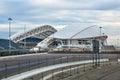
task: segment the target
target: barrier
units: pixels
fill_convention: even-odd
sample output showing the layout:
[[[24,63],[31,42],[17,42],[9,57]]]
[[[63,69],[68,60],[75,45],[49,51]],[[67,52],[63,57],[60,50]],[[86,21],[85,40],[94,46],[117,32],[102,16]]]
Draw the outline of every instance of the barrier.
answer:
[[[37,74],[42,73],[47,71],[52,70],[63,67],[65,67],[73,65],[83,64],[87,63],[91,63],[94,61],[92,60],[88,60],[84,61],[79,61],[66,63],[58,64],[45,67],[32,70],[25,72],[24,72],[20,74],[15,75],[7,78],[1,79],[4,80],[22,80],[26,78],[30,77]],[[100,62],[109,61],[109,59],[100,59]]]

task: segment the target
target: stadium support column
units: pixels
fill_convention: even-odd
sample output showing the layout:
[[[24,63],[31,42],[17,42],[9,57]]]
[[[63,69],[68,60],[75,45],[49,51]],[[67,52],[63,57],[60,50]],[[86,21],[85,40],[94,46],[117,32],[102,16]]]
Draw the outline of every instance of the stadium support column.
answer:
[[[70,38],[68,41],[69,49],[70,52]]]
[[[9,55],[11,52],[11,37],[10,39],[11,33],[11,24],[12,18],[8,18],[9,26]]]

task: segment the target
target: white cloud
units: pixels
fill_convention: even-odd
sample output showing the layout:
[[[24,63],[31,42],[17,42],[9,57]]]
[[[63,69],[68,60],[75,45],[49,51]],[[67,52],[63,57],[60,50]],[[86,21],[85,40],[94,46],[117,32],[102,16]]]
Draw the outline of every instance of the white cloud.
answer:
[[[57,4],[59,0],[33,0],[35,1],[31,0],[30,1],[30,2],[36,5],[45,5],[49,4],[50,5]]]
[[[91,1],[87,0],[36,0],[32,1],[34,0],[29,0],[30,4],[31,4],[40,8],[41,7],[47,8],[58,9],[64,9],[69,10],[67,9],[72,10],[70,9],[75,10],[75,9],[78,10],[111,10],[116,9],[116,10],[120,8],[119,4],[120,6],[120,1],[118,0],[117,1],[111,0],[95,0]]]
[[[0,14],[4,14],[7,10],[7,9],[4,3],[0,2]]]
[[[31,0],[30,1],[29,0],[30,4],[36,6],[40,8],[40,7],[44,7],[44,9],[48,8],[55,9],[71,9],[69,10],[73,9],[71,10],[76,9],[88,9],[95,8],[92,6],[94,6],[92,2],[90,1],[89,3],[83,2],[81,1],[77,2],[73,0],[74,1],[60,0],[33,0],[35,1]],[[88,4],[89,4],[89,5],[88,6]]]
[[[22,22],[17,22],[19,23],[12,23],[11,26],[11,31],[13,32],[17,32],[15,33],[19,32],[23,32],[24,30],[24,25],[26,28],[26,30],[28,30],[32,28],[37,27],[36,24],[30,23],[24,22],[26,23]],[[9,24],[0,24],[0,32],[8,32],[9,30]]]

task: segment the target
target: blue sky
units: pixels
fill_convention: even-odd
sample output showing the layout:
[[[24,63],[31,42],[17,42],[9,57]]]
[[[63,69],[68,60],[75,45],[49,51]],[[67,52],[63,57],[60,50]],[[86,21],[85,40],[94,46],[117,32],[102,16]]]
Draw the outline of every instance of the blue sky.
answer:
[[[12,21],[12,34],[23,31],[25,24],[27,29],[33,28],[39,26],[37,25],[47,24],[51,25],[58,29],[64,27],[64,26],[75,25],[87,24],[88,26],[95,25],[102,26],[106,31],[109,37],[109,40],[112,41],[112,40],[120,38],[120,0],[0,0],[0,38],[8,38],[8,19],[10,16],[13,20]]]

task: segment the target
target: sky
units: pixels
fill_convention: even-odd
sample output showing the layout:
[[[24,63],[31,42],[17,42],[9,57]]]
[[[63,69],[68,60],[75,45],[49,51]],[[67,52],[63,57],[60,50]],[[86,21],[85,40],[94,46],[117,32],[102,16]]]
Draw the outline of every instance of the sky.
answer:
[[[58,29],[60,29],[66,26],[73,25],[78,25],[78,26],[82,24],[82,25],[87,24],[88,26],[95,25],[101,26],[102,28],[106,30],[106,34],[110,37],[108,39],[110,43],[113,43],[117,45],[120,41],[120,0],[0,0],[0,38],[8,38],[8,18],[12,18],[11,27],[12,34],[15,34],[19,32],[23,32],[24,30],[24,26],[28,29],[36,27],[40,25],[48,24]]]

